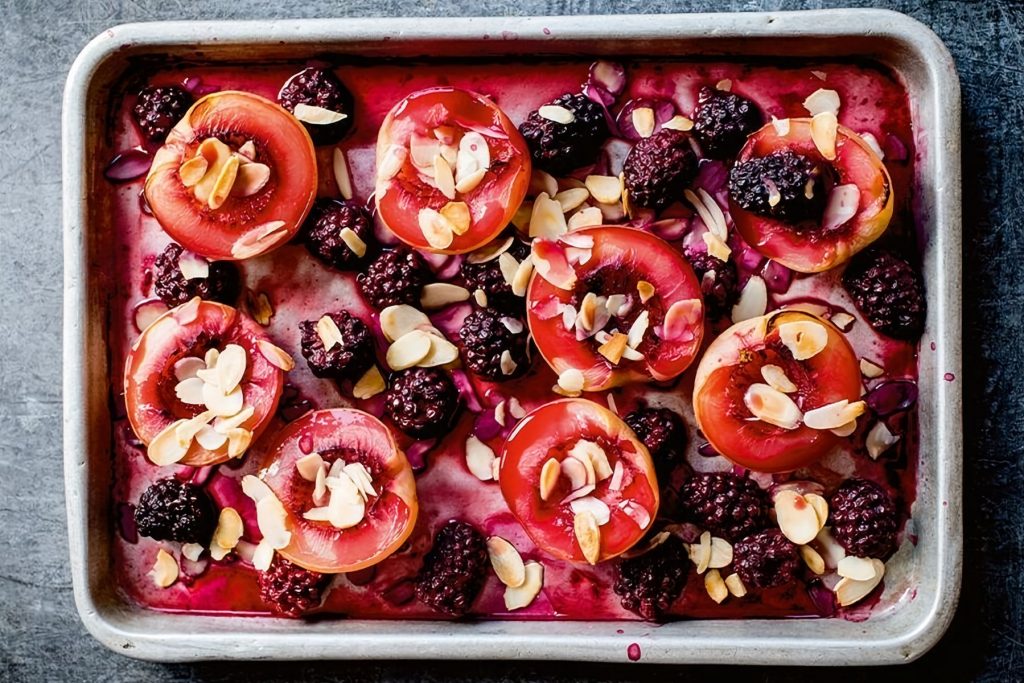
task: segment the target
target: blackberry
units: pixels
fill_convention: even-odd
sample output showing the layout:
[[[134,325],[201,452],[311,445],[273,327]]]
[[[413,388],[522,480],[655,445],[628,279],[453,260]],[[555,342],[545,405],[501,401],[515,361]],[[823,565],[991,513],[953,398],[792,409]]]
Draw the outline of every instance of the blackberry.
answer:
[[[157,481],[148,487],[141,497],[134,513],[138,534],[158,540],[196,543],[207,545],[210,541],[217,524],[218,512],[209,495],[201,488],[193,484],[182,482],[174,478],[165,478]]]
[[[430,272],[422,258],[418,253],[403,247],[383,251],[370,265],[365,273],[361,273],[357,278],[360,288],[366,298],[375,308],[382,309],[391,305],[404,304],[418,306],[423,286],[427,283]]]
[[[448,372],[439,368],[417,368],[400,371],[392,375],[390,385],[385,395],[385,408],[388,415],[400,430],[415,438],[429,438],[444,433],[452,423],[459,406],[459,392]]]
[[[822,217],[827,199],[824,185],[822,168],[812,160],[787,149],[738,163],[731,169],[729,177],[729,191],[731,199],[745,210],[760,216],[780,220],[795,225],[809,221],[818,226]]]
[[[738,278],[735,264],[731,260],[723,261],[705,251],[687,250],[684,255],[689,262],[700,282],[706,313],[709,318],[720,318],[729,315],[739,296]]]
[[[465,319],[459,333],[462,344],[462,351],[467,367],[479,376],[492,381],[504,381],[523,375],[529,368],[530,364],[527,351],[529,337],[522,319],[508,316],[493,309],[488,308],[472,312]],[[511,364],[502,368],[502,357],[507,357]]]
[[[186,279],[179,265],[179,260],[185,250],[179,245],[172,242],[156,258],[154,264],[154,288],[157,295],[169,306],[175,306],[183,304],[197,296],[203,299],[231,305],[236,301],[240,290],[240,279],[238,269],[233,263],[225,261],[214,261],[209,264],[209,273],[207,277]]]
[[[705,156],[714,159],[724,160],[736,156],[746,141],[747,137],[761,127],[764,119],[755,102],[731,92],[704,87],[699,92],[697,105],[693,112],[694,133]]]
[[[640,556],[622,561],[618,564],[613,588],[623,607],[651,621],[659,620],[679,596],[686,584],[689,562],[683,542],[676,535],[671,535],[664,542]]]
[[[268,570],[257,574],[261,599],[271,607],[274,612],[282,616],[299,617],[321,604],[323,592],[330,580],[330,576],[307,570],[276,555]]]
[[[767,493],[748,477],[730,473],[698,473],[684,483],[679,493],[680,505],[687,520],[716,535],[733,542],[762,529],[768,524],[769,499]]]
[[[278,95],[278,100],[283,107],[294,114],[297,103],[314,106],[345,115],[340,121],[330,124],[311,124],[302,122],[316,145],[334,144],[347,134],[352,127],[354,120],[354,100],[352,94],[333,73],[313,67],[309,67],[293,75],[285,82]]]
[[[865,479],[851,479],[843,482],[832,497],[830,503],[830,514],[833,536],[846,550],[848,554],[865,558],[887,559],[895,547],[898,519],[897,509],[893,500],[879,484]]]
[[[798,547],[787,539],[779,529],[768,529],[749,536],[733,545],[733,567],[746,587],[763,589],[784,585],[793,581],[802,567]]]
[[[374,243],[373,220],[368,210],[362,205],[352,201],[329,199],[318,199],[303,225],[302,238],[309,252],[326,264],[340,270],[351,269],[363,263]],[[366,247],[362,255],[357,254],[342,238],[342,231],[348,227]]]
[[[485,293],[488,307],[509,311],[516,310],[522,311],[524,307],[524,298],[513,294],[511,286],[506,280],[501,270],[498,257],[482,263],[472,263],[464,259],[460,267],[462,276],[468,289],[472,291],[479,289]],[[521,262],[529,256],[531,247],[514,237],[513,241],[507,252]]]
[[[562,107],[572,112],[574,119],[569,123],[563,124],[542,117],[537,110],[531,112],[519,129],[526,141],[536,166],[555,175],[566,175],[571,171],[595,162],[600,146],[609,134],[605,113],[600,105],[581,94],[565,94],[547,104]]]
[[[423,565],[417,577],[415,591],[417,599],[435,610],[451,616],[462,616],[470,610],[485,581],[489,560],[484,537],[474,526],[461,521],[451,520],[437,532],[432,548],[425,555]]]
[[[649,450],[655,465],[658,477],[665,483],[672,470],[683,461],[687,438],[685,425],[677,413],[667,408],[643,408],[631,412],[625,417],[625,421]]]
[[[300,322],[301,344],[301,351],[314,375],[321,378],[346,379],[358,379],[373,365],[375,358],[375,344],[373,335],[367,325],[361,320],[345,311],[324,314],[334,322],[341,334],[341,344],[335,343],[328,351],[317,330],[318,320]]]
[[[155,87],[151,86],[145,88],[139,93],[133,112],[136,123],[146,139],[151,143],[162,143],[172,128],[184,115],[194,102],[192,95],[183,89],[172,86]]]
[[[913,340],[919,337],[923,331],[926,308],[923,283],[919,274],[908,262],[890,252],[878,249],[872,249],[855,257],[847,267],[843,277],[843,283],[859,309],[872,327],[885,335],[898,339]]]
[[[672,129],[663,129],[650,137],[642,139],[635,144],[626,157],[623,169],[629,205],[633,206],[659,210],[683,196],[683,192],[696,176],[697,168],[697,158],[690,144],[688,134]]]

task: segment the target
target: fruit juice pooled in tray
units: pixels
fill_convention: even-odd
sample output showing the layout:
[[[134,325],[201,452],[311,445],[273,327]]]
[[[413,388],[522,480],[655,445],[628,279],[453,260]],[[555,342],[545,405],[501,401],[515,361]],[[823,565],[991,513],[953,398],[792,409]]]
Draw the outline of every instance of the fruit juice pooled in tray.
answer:
[[[94,152],[102,174],[93,206],[111,240],[97,267],[109,293],[117,588],[139,605],[165,611],[307,617],[643,620],[804,616],[867,618],[886,585],[886,570],[914,549],[909,519],[916,483],[916,376],[924,303],[912,199],[915,155],[907,94],[894,74],[868,63],[597,62],[508,63],[136,65],[111,99],[113,128]]]

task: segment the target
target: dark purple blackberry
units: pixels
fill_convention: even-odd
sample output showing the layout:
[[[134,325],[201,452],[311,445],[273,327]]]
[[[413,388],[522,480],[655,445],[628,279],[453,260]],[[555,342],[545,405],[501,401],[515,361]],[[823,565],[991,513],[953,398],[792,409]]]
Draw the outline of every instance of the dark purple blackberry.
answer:
[[[709,318],[720,318],[730,314],[733,306],[737,302],[739,294],[738,278],[735,264],[731,261],[723,261],[705,251],[687,250],[684,256],[689,262],[701,284],[706,313]]]
[[[635,144],[626,157],[623,169],[628,201],[631,206],[660,210],[673,201],[681,200],[684,191],[694,178],[697,171],[697,158],[690,144],[688,134],[672,129],[663,129],[650,137],[642,139]]]
[[[641,408],[630,413],[625,417],[625,421],[649,450],[655,465],[658,477],[665,483],[672,470],[683,461],[683,455],[687,441],[686,427],[681,418],[676,412],[666,408]]]
[[[779,529],[768,529],[749,536],[733,545],[733,567],[747,588],[763,589],[784,585],[793,581],[800,570],[801,562],[798,547],[787,539]]]
[[[330,576],[307,570],[277,555],[267,571],[258,573],[259,590],[261,599],[271,607],[274,612],[282,616],[299,617],[321,604],[323,592],[330,580]]]
[[[622,561],[618,564],[613,589],[620,598],[623,607],[651,621],[659,620],[679,596],[686,584],[689,562],[683,542],[676,535],[671,535],[664,542],[640,556]]]
[[[158,540],[196,543],[207,545],[210,541],[217,524],[218,512],[212,500],[201,487],[172,478],[165,478],[157,481],[148,487],[141,497],[134,513],[138,534]]]
[[[397,372],[392,375],[390,385],[385,395],[385,407],[388,415],[398,428],[414,438],[429,438],[444,433],[450,426],[459,407],[459,392],[448,372],[439,368],[420,368],[416,367]]]
[[[348,270],[363,264],[375,243],[372,217],[363,205],[351,201],[330,199],[318,199],[302,227],[302,238],[307,248],[313,255],[326,264],[340,270]],[[348,227],[366,247],[362,256],[356,253],[342,238],[342,231]]]
[[[680,504],[685,518],[703,529],[732,542],[764,528],[768,523],[769,500],[767,493],[748,477],[730,473],[698,473],[685,482],[679,493]]]
[[[150,86],[145,88],[139,93],[133,112],[136,122],[146,139],[152,143],[162,143],[175,124],[182,118],[194,101],[192,95],[183,89],[173,86],[160,87]]]
[[[843,283],[859,309],[872,327],[890,337],[909,340],[917,339],[923,332],[926,308],[923,283],[920,276],[908,262],[890,252],[877,249],[872,249],[857,256],[851,261],[843,275]]]
[[[763,117],[756,104],[750,100],[731,92],[704,87],[699,92],[697,105],[693,112],[694,133],[705,156],[714,159],[726,159],[734,157],[741,149],[749,135],[757,130],[763,123]]]
[[[319,107],[334,112],[344,114],[345,118],[333,124],[313,124],[302,122],[316,145],[326,145],[335,143],[345,136],[352,127],[354,120],[354,102],[352,94],[333,73],[313,67],[309,67],[291,76],[284,84],[278,95],[278,100],[283,107],[294,114],[297,103]]]
[[[522,376],[529,368],[530,364],[527,354],[529,338],[524,322],[519,318],[511,317],[493,309],[488,308],[472,311],[465,319],[459,333],[462,344],[462,354],[468,368],[476,374],[488,380],[499,382]],[[506,368],[502,367],[502,357],[507,357]]]
[[[405,304],[419,306],[422,289],[430,277],[430,272],[422,258],[418,253],[404,247],[400,247],[382,252],[357,279],[360,288],[366,298],[375,308],[382,309],[392,305]]]
[[[898,522],[898,514],[894,501],[878,483],[862,479],[851,479],[843,482],[832,497],[830,503],[830,520],[833,536],[846,550],[848,554],[864,558],[887,559],[894,549]]]
[[[777,219],[795,225],[809,221],[817,227],[822,217],[827,199],[823,179],[823,168],[810,159],[787,149],[738,163],[731,169],[729,179],[729,191],[731,199],[745,210],[763,217]]]
[[[318,320],[300,322],[301,342],[301,351],[314,375],[323,378],[358,380],[375,362],[375,344],[373,335],[368,327],[363,321],[344,310],[324,314],[334,322],[341,334],[341,344],[334,343],[327,351],[317,329]]]
[[[528,144],[535,166],[556,175],[564,175],[575,169],[595,163],[601,144],[610,135],[603,108],[582,94],[565,94],[548,104],[568,109],[575,116],[570,123],[563,124],[542,117],[537,110],[532,111],[519,129]]]
[[[438,531],[432,547],[426,554],[416,581],[415,592],[420,601],[435,610],[451,616],[462,616],[470,610],[485,581],[489,563],[489,558],[484,537],[476,528],[465,522],[450,520]]]
[[[209,273],[207,277],[186,279],[179,265],[179,259],[185,250],[179,245],[172,242],[156,257],[154,264],[154,291],[169,307],[183,304],[197,296],[205,300],[215,301],[230,305],[235,303],[240,290],[240,281],[238,269],[233,263],[225,261],[215,261],[209,263]]]
[[[524,298],[514,295],[510,285],[506,280],[501,270],[498,257],[482,263],[471,263],[467,260],[463,260],[461,267],[461,274],[470,292],[480,289],[486,294],[488,307],[509,311],[523,311],[525,307]],[[530,255],[530,247],[515,237],[507,252],[521,262]]]

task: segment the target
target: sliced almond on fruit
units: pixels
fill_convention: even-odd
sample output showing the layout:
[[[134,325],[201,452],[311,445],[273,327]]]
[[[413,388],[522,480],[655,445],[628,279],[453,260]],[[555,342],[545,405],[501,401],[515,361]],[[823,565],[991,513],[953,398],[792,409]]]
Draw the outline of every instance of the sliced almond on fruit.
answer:
[[[692,130],[694,126],[694,122],[690,118],[680,115],[676,115],[661,125],[664,128],[686,132]]]
[[[603,344],[598,348],[598,352],[610,362],[617,365],[619,363],[628,344],[628,336],[624,334],[616,332],[609,337],[608,341]]]
[[[492,464],[496,458],[493,450],[474,435],[470,435],[467,439],[466,444],[466,463],[468,468],[472,474],[482,481],[489,481],[493,479]]]
[[[603,448],[596,442],[585,439],[579,439],[569,452],[570,456],[579,460],[585,464],[589,463],[594,473],[594,477],[596,481],[602,481],[612,475],[612,469],[609,463],[607,455]]]
[[[199,278],[208,278],[210,270],[210,262],[206,259],[199,255],[189,251],[183,251],[178,259],[178,268],[184,278],[187,280]]]
[[[590,194],[586,188],[568,188],[553,195],[553,199],[558,202],[562,209],[563,213],[569,213],[580,206],[589,199]]]
[[[399,338],[389,347],[386,353],[386,362],[391,369],[397,371],[413,367],[425,359],[430,352],[433,343],[431,335],[421,330],[412,330]]]
[[[184,187],[190,188],[196,185],[207,173],[209,166],[209,162],[203,156],[196,156],[184,162],[179,168],[179,176]]]
[[[341,230],[339,235],[341,239],[352,252],[359,258],[364,257],[367,251],[367,244],[355,231],[348,227],[346,227]]]
[[[733,548],[731,544],[724,539],[716,537],[711,537],[711,549],[708,567],[715,569],[723,568],[731,564],[733,560]]]
[[[533,261],[529,258],[526,258],[518,265],[510,283],[512,293],[516,296],[523,297],[525,296],[534,267]]]
[[[177,420],[169,425],[152,439],[147,448],[147,458],[156,465],[162,466],[175,464],[185,457],[189,449],[189,443],[182,445],[177,435],[177,429],[186,423],[186,420]]]
[[[579,369],[573,368],[569,368],[560,373],[558,379],[557,386],[568,393],[577,395],[582,392],[585,385],[585,379],[583,374]]]
[[[827,522],[829,514],[829,509],[827,500],[821,495],[814,493],[803,493],[805,499],[815,511],[819,523],[819,527],[823,527]]]
[[[852,556],[847,556],[838,562],[837,571],[839,576],[859,581],[869,581],[875,577],[876,570],[870,558],[863,558]]]
[[[885,565],[880,560],[871,559],[875,572],[874,576],[868,580],[859,580],[843,577],[836,585],[834,589],[839,605],[844,607],[854,604],[868,595],[879,585],[885,574]]]
[[[818,89],[806,98],[803,104],[806,110],[813,116],[825,112],[838,115],[839,110],[841,103],[839,95],[837,91],[829,89]]]
[[[613,469],[608,488],[613,491],[618,491],[622,488],[624,476],[624,468],[621,460],[617,460]],[[612,394],[608,393],[607,397],[613,404]]]
[[[848,331],[855,320],[853,316],[845,312],[838,312],[830,318],[831,322],[842,331]]]
[[[592,512],[584,510],[575,514],[573,520],[574,534],[584,557],[589,564],[596,565],[600,557],[601,537],[600,529]]]
[[[503,276],[505,282],[511,286],[520,265],[519,261],[510,253],[504,251],[498,258],[499,269]]]
[[[243,408],[244,396],[241,387],[236,387],[228,393],[224,393],[218,386],[206,382],[203,387],[203,397],[205,406],[215,415],[219,417],[230,417],[240,412]]]
[[[884,452],[899,441],[900,437],[892,433],[884,422],[878,421],[871,429],[867,435],[865,443],[868,454],[873,460],[877,460]]]
[[[592,482],[588,482],[588,470],[585,464],[580,460],[572,456],[561,461],[559,468],[560,473],[565,475],[570,480],[570,490],[575,491],[580,489]]]
[[[554,458],[549,458],[544,464],[540,472],[539,491],[540,497],[542,501],[548,501],[556,486],[561,473],[561,466],[558,460]]]
[[[206,368],[206,364],[204,360],[195,356],[189,356],[179,360],[173,365],[173,370],[175,377],[179,382],[196,377],[197,372]]]
[[[654,296],[655,292],[654,286],[649,282],[641,279],[637,284],[637,289],[641,303],[645,303],[650,300],[650,298]]]
[[[422,234],[432,249],[445,249],[450,246],[454,238],[455,233],[451,222],[437,211],[430,208],[422,208],[418,214],[418,223]]]
[[[383,392],[386,388],[386,384],[382,375],[378,367],[374,365],[357,381],[353,387],[353,397],[361,400],[369,398]]]
[[[467,255],[466,261],[471,264],[475,264],[487,262],[497,258],[510,249],[515,240],[514,236],[510,235],[502,239],[498,239],[474,251]]]
[[[585,180],[585,184],[586,188],[596,201],[605,204],[611,204],[619,202],[622,195],[623,187],[621,178],[615,176],[593,175],[588,175]]]
[[[203,425],[201,429],[196,433],[195,439],[199,446],[207,450],[212,451],[219,449],[227,442],[227,438],[226,434],[220,432],[210,425]]]
[[[457,235],[465,234],[469,229],[471,225],[471,215],[468,205],[462,201],[448,203],[440,209],[440,214],[448,220],[451,226],[452,231]]]
[[[181,326],[188,325],[195,321],[198,316],[198,312],[201,301],[200,297],[194,297],[189,301],[172,310],[171,315]]]
[[[702,238],[707,248],[708,253],[712,256],[722,261],[727,261],[732,253],[731,249],[725,241],[709,230],[703,234]]]
[[[543,587],[544,577],[544,570],[543,565],[534,561],[526,563],[524,567],[524,580],[521,585],[514,587],[506,587],[504,594],[504,602],[507,610],[512,611],[526,607],[532,603]]]
[[[460,176],[455,186],[456,192],[463,194],[471,192],[479,185],[487,173],[487,169],[483,168],[479,168],[463,176]]]
[[[754,275],[748,279],[741,292],[739,300],[732,310],[731,316],[732,322],[736,323],[764,315],[767,308],[768,299],[765,281],[760,276]]]
[[[454,199],[456,194],[455,180],[453,171],[447,160],[441,154],[437,154],[433,160],[434,180],[439,190],[450,200]]]
[[[882,376],[885,372],[884,368],[865,358],[861,358],[859,364],[861,373],[865,378],[872,379]]]
[[[857,428],[857,422],[854,420],[838,428],[830,430],[832,433],[841,438],[846,438],[853,434]]]
[[[216,210],[222,207],[234,187],[240,165],[239,159],[235,157],[231,157],[222,167],[207,201],[209,209]]]
[[[642,530],[646,530],[652,521],[651,513],[645,507],[633,500],[627,499],[620,502],[617,507],[625,514]]]
[[[836,159],[836,144],[838,133],[838,123],[836,114],[826,111],[814,115],[811,121],[811,136],[816,148],[824,158],[830,161]]]
[[[251,229],[233,244],[231,250],[232,256],[240,261],[262,254],[289,236],[284,221],[276,220],[267,222]]]
[[[801,411],[794,401],[784,393],[766,384],[755,383],[750,385],[744,395],[744,404],[754,417],[764,422],[789,430],[796,429],[800,424],[802,417]]]
[[[807,411],[803,419],[805,425],[811,428],[821,430],[828,430],[840,428],[855,420],[865,412],[866,406],[864,401],[851,402],[844,399],[839,401]]]
[[[274,557],[275,551],[271,544],[264,540],[255,546],[255,548],[252,554],[252,564],[255,569],[259,571],[268,571],[272,562]]]
[[[276,496],[271,490],[268,494],[264,494],[256,503],[257,519],[257,525],[265,541],[275,550],[286,547],[291,542],[291,533],[287,527],[287,515],[283,506]]]
[[[558,191],[558,181],[550,174],[540,169],[534,168],[531,175],[529,187],[529,194],[536,195],[543,192],[550,196],[554,196]]]
[[[777,365],[771,364],[767,364],[761,367],[761,374],[770,387],[778,391],[785,393],[793,393],[799,389],[786,375],[784,369]]]
[[[669,341],[679,340],[684,341],[692,341],[695,337],[694,329],[701,321],[703,310],[703,303],[701,299],[687,299],[673,302],[665,313],[662,329],[662,339]]]
[[[234,549],[241,537],[244,531],[242,519],[237,510],[231,507],[225,507],[220,510],[217,525],[212,538],[212,544],[226,550],[230,550]]]
[[[649,326],[649,313],[645,310],[640,313],[633,321],[627,334],[629,347],[635,349],[641,344]]]
[[[320,454],[315,452],[304,456],[296,461],[296,469],[301,477],[305,480],[311,482],[315,482],[318,474],[324,467],[325,463]]]
[[[564,107],[557,105],[545,105],[538,108],[537,112],[540,117],[563,125],[572,123],[575,117],[572,111]]]
[[[304,103],[297,103],[294,108],[294,117],[301,121],[313,125],[330,125],[341,121],[347,118],[346,114],[334,111],[321,107]]]
[[[568,229],[565,217],[560,203],[551,198],[546,192],[541,192],[534,201],[529,223],[529,236],[554,239],[565,233]]]
[[[264,188],[269,181],[271,172],[269,166],[261,163],[244,163],[238,167],[235,180],[230,190],[230,195],[238,197],[251,197]]]
[[[778,329],[780,338],[783,343],[790,351],[796,360],[806,360],[815,356],[827,347],[828,339],[828,332],[824,326],[816,322],[804,320],[784,323],[780,325]]]
[[[729,589],[722,578],[718,569],[710,569],[704,577],[704,582],[705,588],[709,596],[717,603],[723,602],[729,596]]]
[[[649,138],[654,132],[656,122],[654,110],[649,107],[638,107],[631,112],[631,121],[635,129],[641,138]]]
[[[499,579],[505,586],[515,588],[523,585],[526,580],[526,568],[521,556],[514,546],[504,538],[497,536],[492,536],[487,539],[486,544],[491,565]]]
[[[814,539],[823,526],[814,507],[808,502],[804,496],[792,490],[781,490],[774,496],[774,507],[778,525],[784,536],[796,545],[805,545]]]
[[[586,227],[596,226],[601,225],[604,221],[602,211],[597,207],[584,207],[572,215],[567,222],[567,228],[571,231],[579,230]]]
[[[783,119],[778,119],[772,115],[772,124],[777,134],[782,137],[788,136],[791,126],[790,119],[787,118]]]
[[[738,598],[742,598],[747,594],[747,590],[738,574],[734,573],[725,578],[724,582],[730,594]]]
[[[588,495],[572,500],[569,504],[572,511],[577,514],[585,511],[589,512],[593,515],[598,526],[602,526],[608,523],[611,512],[607,504],[599,499]]]
[[[469,299],[470,295],[469,291],[465,288],[457,285],[443,282],[427,283],[422,290],[420,302],[424,309],[439,309],[454,303],[458,303]]]
[[[459,355],[458,347],[446,339],[435,334],[430,334],[431,346],[429,351],[426,356],[417,363],[421,367],[435,367],[452,363],[458,359]]]
[[[204,384],[203,380],[197,377],[193,377],[183,380],[175,385],[175,394],[178,399],[184,403],[191,405],[202,405],[204,401],[202,393]]]
[[[255,408],[252,406],[245,406],[239,412],[234,415],[223,417],[218,417],[212,425],[215,430],[226,435],[230,430],[238,427],[251,418],[255,413]]]
[[[382,331],[387,341],[393,342],[413,330],[431,328],[431,323],[428,317],[422,312],[409,305],[401,304],[387,307],[381,311],[379,320]]]
[[[239,385],[244,375],[247,365],[247,356],[244,348],[236,344],[229,344],[221,351],[216,365],[217,383],[222,392],[230,393]]]
[[[179,574],[179,570],[178,563],[172,555],[162,548],[160,548],[157,553],[156,559],[150,574],[156,587],[167,588],[177,581]]]
[[[391,179],[398,174],[408,157],[409,152],[406,148],[392,143],[387,149],[383,155],[378,166],[377,173],[378,182],[386,181]]]
[[[227,430],[228,446],[228,455],[233,458],[241,456],[247,450],[251,443],[254,434],[248,429],[237,427]]]
[[[199,432],[213,419],[214,415],[213,411],[207,410],[189,419],[183,420],[175,430],[175,434],[181,446],[188,447]]]
[[[803,545],[798,548],[805,565],[815,574],[820,575],[824,574],[826,569],[824,560],[820,554],[812,547],[808,545]]]

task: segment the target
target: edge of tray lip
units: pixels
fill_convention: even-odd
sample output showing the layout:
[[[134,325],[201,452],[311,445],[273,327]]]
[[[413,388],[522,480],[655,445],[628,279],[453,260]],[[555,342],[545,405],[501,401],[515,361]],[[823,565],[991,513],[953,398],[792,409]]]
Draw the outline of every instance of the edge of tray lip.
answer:
[[[156,633],[120,627],[114,609],[98,605],[87,571],[93,560],[87,542],[86,464],[83,460],[89,429],[81,402],[85,397],[83,313],[86,309],[86,253],[84,245],[85,189],[80,171],[85,161],[83,114],[94,74],[106,61],[125,49],[180,45],[186,42],[181,31],[202,33],[219,44],[268,43],[284,39],[300,44],[355,38],[372,26],[424,39],[443,37],[480,38],[480,27],[496,25],[497,17],[458,18],[384,18],[130,23],[108,28],[84,47],[69,71],[63,99],[62,132],[64,255],[64,464],[69,543],[76,609],[87,630],[105,646],[120,654],[157,661],[183,661],[211,658],[203,649],[189,655],[183,647],[168,648]],[[960,327],[960,89],[954,62],[947,48],[927,26],[901,13],[886,10],[856,9],[716,14],[618,15],[613,33],[627,39],[664,34],[665,23],[690,25],[693,37],[699,37],[699,23],[710,18],[730,25],[719,37],[769,36],[778,31],[790,36],[866,35],[865,22],[877,24],[873,35],[901,42],[926,63],[934,87],[942,86],[934,128],[928,131],[950,184],[947,195],[938,197],[932,221],[945,227],[936,233],[944,244],[938,255],[946,274],[939,282],[941,310],[936,331],[943,338],[955,331],[955,344],[945,344],[937,367],[961,370]],[[961,577],[962,520],[959,507],[962,476],[961,414],[958,391],[939,383],[935,397],[939,431],[946,440],[936,489],[939,500],[949,503],[938,510],[936,547],[938,580],[934,588],[926,616],[897,636],[878,639],[863,637],[830,640],[829,648],[849,647],[844,663],[880,664],[912,661],[930,649],[943,635],[955,612]],[[541,635],[511,638],[515,643],[492,644],[495,635],[466,633],[411,636],[423,645],[430,640],[429,657],[479,658],[486,649],[501,649],[501,658],[566,658],[564,641],[552,645]],[[642,660],[664,662],[801,663],[792,657],[806,650],[806,641],[759,638],[761,647],[770,647],[778,654],[768,657],[754,642],[740,648],[723,638],[700,637],[696,642],[708,652]],[[585,20],[608,19],[601,17],[501,17],[502,26],[534,31],[536,40],[585,39],[604,33]],[[347,639],[365,641],[354,657],[424,656],[423,650],[400,652],[409,635],[359,634]],[[218,633],[212,637],[234,640],[234,647],[219,655],[234,659],[264,658],[268,655],[246,650],[246,633]],[[287,651],[270,657],[300,657],[299,641],[309,635],[275,634]],[[619,639],[614,656],[580,657],[591,661],[622,661]],[[692,636],[679,635],[649,640],[693,642]],[[542,26],[565,32],[560,35],[544,36]],[[858,15],[859,22],[848,22],[849,14]]]

